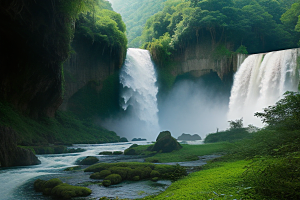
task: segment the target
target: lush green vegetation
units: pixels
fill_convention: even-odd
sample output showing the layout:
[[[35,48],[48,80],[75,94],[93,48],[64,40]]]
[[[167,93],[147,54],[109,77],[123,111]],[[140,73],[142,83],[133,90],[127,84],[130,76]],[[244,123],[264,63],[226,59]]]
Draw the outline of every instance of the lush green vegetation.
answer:
[[[140,36],[142,35],[142,31],[145,24],[148,18],[155,14],[163,9],[163,2],[167,1],[165,0],[149,0],[145,1],[135,0],[111,0],[114,10],[122,15],[122,16],[127,28],[128,46],[131,47],[139,47],[143,44],[142,43]]]
[[[230,148],[231,144],[227,143],[212,143],[214,144],[194,145],[190,145],[182,144],[182,149],[168,153],[159,153],[151,151],[153,145],[133,145],[130,148],[126,149],[124,153],[134,150],[135,153],[132,155],[143,155],[148,157],[144,159],[147,162],[154,162],[158,163],[169,162],[175,162],[188,161],[199,160],[198,156],[213,154],[223,153],[225,149]],[[131,155],[133,154],[128,154]]]
[[[56,198],[69,199],[73,197],[84,197],[90,195],[92,192],[89,188],[74,186],[64,183],[61,180],[57,179],[51,179],[47,181],[39,179],[34,182],[34,187],[37,192],[43,192],[43,196],[44,195],[52,196]]]
[[[200,43],[205,40],[210,40],[213,49],[226,43],[231,45],[227,52],[241,50],[240,46],[243,45],[243,52],[255,53],[256,52],[263,52],[287,48],[292,48],[297,46],[297,41],[300,39],[298,18],[299,14],[298,3],[291,5],[295,1],[255,0],[242,1],[240,0],[225,0],[221,1],[211,0],[193,0],[191,1],[169,0],[165,2],[164,9],[153,16],[148,20],[143,31],[142,38],[145,43],[143,47],[150,50],[153,57],[156,61],[161,62],[173,52],[181,50],[187,46]]]
[[[0,103],[0,125],[13,128],[17,132],[18,136],[18,144],[26,146],[42,145],[46,145],[50,143],[55,144],[89,143],[94,143],[117,142],[120,138],[115,133],[96,126],[92,122],[87,120],[85,121],[77,119],[72,113],[66,112],[57,112],[55,118],[48,118],[46,117],[39,120],[34,120],[28,117],[21,114],[16,110],[6,103]]]
[[[261,113],[256,113],[268,126],[260,131],[256,129],[245,139],[229,143],[219,150],[227,154],[210,162],[207,165],[203,166],[201,171],[193,173],[186,177],[174,183],[164,192],[156,196],[147,197],[144,199],[298,199],[300,195],[299,173],[300,137],[298,114],[298,107],[300,93],[288,92],[283,99],[277,102],[276,105],[268,107]],[[242,124],[242,120],[230,121],[231,128],[226,132],[215,133],[215,136],[222,138],[227,135],[230,136],[230,131],[241,129]],[[186,145],[184,145],[180,152],[184,151]],[[218,145],[223,143],[212,143]],[[196,145],[194,148],[200,148]]]
[[[173,166],[171,165],[157,165],[149,163],[122,162],[120,163],[101,163],[93,165],[89,167],[84,170],[86,172],[95,172],[89,178],[96,179],[104,179],[103,185],[108,186],[116,184],[126,180],[138,181],[140,180],[151,179],[154,181],[161,179],[176,180],[186,175],[186,170],[182,167],[178,165]]]
[[[157,196],[151,196],[144,199],[197,199],[201,200],[208,199],[244,199],[238,192],[245,189],[244,187],[239,184],[240,177],[245,170],[243,166],[248,165],[249,161],[239,161],[235,162],[230,162],[218,163],[218,167],[215,167],[190,174],[186,177],[174,183],[164,192]]]
[[[204,143],[208,143],[223,142],[225,141],[230,142],[234,142],[232,141],[243,139],[251,136],[251,133],[248,132],[246,128],[240,128],[236,129],[223,131],[221,131],[217,133],[212,133],[208,134],[204,140]]]

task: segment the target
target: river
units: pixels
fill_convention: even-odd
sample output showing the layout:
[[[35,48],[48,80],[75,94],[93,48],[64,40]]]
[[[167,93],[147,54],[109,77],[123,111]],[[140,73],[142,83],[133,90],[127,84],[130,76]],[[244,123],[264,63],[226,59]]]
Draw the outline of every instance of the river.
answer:
[[[82,182],[91,181],[88,173],[81,172],[67,172],[63,170],[68,167],[75,166],[75,162],[79,159],[83,159],[87,156],[95,156],[99,158],[100,162],[138,161],[142,163],[143,159],[124,155],[114,156],[103,156],[98,154],[103,151],[123,151],[134,143],[139,145],[148,144],[149,142],[144,141],[140,142],[114,143],[88,145],[74,145],[70,148],[81,148],[87,150],[79,153],[38,155],[38,158],[42,161],[40,165],[22,167],[6,168],[0,169],[0,200],[12,200],[19,199],[23,200],[46,199],[52,199],[49,197],[43,196],[42,194],[34,191],[33,186],[34,181],[39,178],[47,180],[49,179],[58,177],[64,182],[75,185],[78,185]],[[134,199],[157,193],[166,189],[171,183],[170,181],[161,181],[156,183],[149,181],[141,181],[137,182],[126,182],[113,186],[107,188],[102,186],[94,185],[87,186],[93,190],[93,192],[87,199],[105,196],[112,198],[116,197]]]

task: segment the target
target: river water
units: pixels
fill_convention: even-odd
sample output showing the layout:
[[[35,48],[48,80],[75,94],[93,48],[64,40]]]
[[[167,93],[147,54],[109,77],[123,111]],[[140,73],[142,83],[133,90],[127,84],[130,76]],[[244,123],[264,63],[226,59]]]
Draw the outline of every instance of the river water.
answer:
[[[139,162],[143,162],[142,158],[126,156],[125,155],[113,156],[103,156],[98,154],[103,151],[123,151],[133,144],[133,143],[141,145],[145,144],[149,144],[149,142],[144,141],[140,142],[115,143],[91,145],[74,145],[70,148],[81,148],[86,150],[86,151],[78,153],[43,155],[38,155],[38,158],[43,162],[39,165],[23,167],[5,168],[0,170],[0,200],[12,200],[19,199],[23,200],[44,199],[51,199],[51,198],[44,196],[40,193],[35,192],[33,188],[33,182],[39,178],[46,180],[58,177],[64,182],[74,185],[80,185],[80,183],[90,181],[89,177],[89,173],[79,172],[67,172],[62,170],[68,167],[75,166],[75,162],[88,156],[95,156],[99,158],[100,162],[138,161]],[[170,181],[160,181],[155,183],[150,181],[141,181],[137,182],[126,182],[106,188],[98,185],[93,185],[87,186],[93,190],[93,192],[87,199],[105,196],[112,198],[116,197],[133,199],[142,197],[160,192],[166,189],[171,183]]]

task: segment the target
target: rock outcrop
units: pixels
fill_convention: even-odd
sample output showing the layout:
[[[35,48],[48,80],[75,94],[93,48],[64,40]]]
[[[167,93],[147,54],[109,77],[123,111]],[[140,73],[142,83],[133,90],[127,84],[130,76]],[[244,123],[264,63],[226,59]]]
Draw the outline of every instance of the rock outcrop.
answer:
[[[178,140],[184,140],[188,141],[201,140],[201,138],[198,134],[190,135],[192,134],[187,134],[183,133],[182,135],[178,137]]]
[[[182,74],[189,72],[195,77],[199,77],[203,75],[208,74],[212,72],[216,72],[222,81],[226,80],[227,78],[232,76],[235,71],[237,71],[238,66],[246,57],[241,54],[225,54],[229,52],[218,51],[217,47],[212,46],[209,40],[200,42],[199,44],[191,44],[184,48],[179,51],[177,51],[173,57],[174,64],[172,74],[176,76]],[[231,45],[227,43],[226,48],[224,45],[224,49],[231,49]]]
[[[182,147],[177,141],[176,139],[172,137],[170,132],[168,131],[162,131],[157,138],[156,142],[151,150],[154,151],[165,153],[172,152],[172,151],[181,149]]]
[[[21,148],[17,146],[17,134],[10,128],[4,127],[0,127],[0,167],[22,166],[32,165],[36,165],[41,163],[38,159],[30,150]]]

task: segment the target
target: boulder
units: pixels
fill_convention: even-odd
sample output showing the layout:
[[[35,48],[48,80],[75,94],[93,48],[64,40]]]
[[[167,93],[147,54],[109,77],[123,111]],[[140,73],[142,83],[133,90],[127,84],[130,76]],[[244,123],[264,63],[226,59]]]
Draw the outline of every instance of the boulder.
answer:
[[[119,141],[120,142],[128,142],[128,139],[124,137],[121,137]]]
[[[165,153],[172,152],[172,151],[181,149],[182,147],[177,141],[176,139],[172,137],[170,132],[169,131],[165,131],[160,133],[156,140],[156,142],[151,150],[154,151]]]
[[[146,141],[146,139],[140,138],[133,138],[132,141]]]
[[[178,140],[183,140],[190,141],[201,140],[201,138],[198,134],[194,134],[194,135],[182,133],[182,135],[178,137]]]
[[[0,125],[0,167],[24,166],[32,165],[36,165],[41,163],[31,150],[22,148],[17,146],[17,136],[16,132],[12,129],[7,127],[1,127]]]
[[[91,156],[89,156],[87,157],[81,161],[80,162],[79,164],[82,165],[91,165],[96,163],[100,160],[98,158]]]

